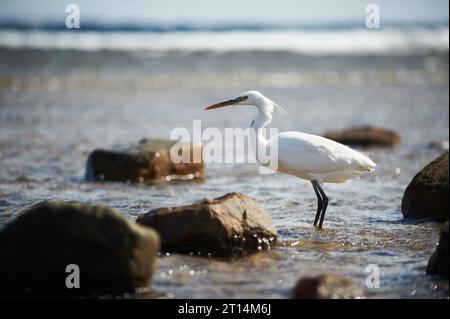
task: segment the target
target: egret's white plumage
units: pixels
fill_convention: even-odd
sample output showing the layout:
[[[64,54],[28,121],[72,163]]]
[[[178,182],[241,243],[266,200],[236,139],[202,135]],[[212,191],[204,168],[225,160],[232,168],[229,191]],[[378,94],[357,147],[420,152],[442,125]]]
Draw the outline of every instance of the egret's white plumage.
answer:
[[[315,135],[298,132],[284,132],[277,135],[278,143],[278,157],[281,170],[285,173],[291,174],[304,179],[311,180],[316,179],[318,182],[341,183],[359,176],[368,171],[372,171],[376,165],[366,156],[346,146],[331,140]]]
[[[206,108],[207,110],[232,105],[252,105],[258,108],[258,115],[250,126],[257,131],[256,136],[255,146],[268,150],[272,143],[277,143],[278,153],[278,171],[311,181],[318,199],[318,208],[314,224],[315,226],[320,219],[319,228],[321,228],[328,203],[328,199],[323,190],[321,185],[326,182],[331,183],[341,183],[358,177],[366,172],[372,172],[376,165],[372,160],[363,154],[346,146],[329,139],[320,136],[298,132],[283,132],[266,141],[260,129],[270,124],[275,108],[284,114],[285,110],[256,90],[243,93],[236,98],[212,105]]]

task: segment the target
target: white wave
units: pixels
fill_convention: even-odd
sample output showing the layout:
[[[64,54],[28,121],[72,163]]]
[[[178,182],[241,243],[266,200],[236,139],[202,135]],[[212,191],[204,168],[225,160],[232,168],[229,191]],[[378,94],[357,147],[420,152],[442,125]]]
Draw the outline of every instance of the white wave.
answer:
[[[256,50],[261,51],[287,51],[311,55],[324,54],[369,54],[400,53],[404,54],[428,51],[449,51],[449,31],[447,26],[439,28],[426,28],[404,29],[388,28],[375,30],[357,29],[329,31],[280,30],[263,32],[259,31],[207,32],[170,32],[166,33],[150,32],[94,32],[29,30],[31,31],[0,30],[0,47],[15,48],[27,48],[93,51],[104,50],[142,50],[163,51],[176,50],[192,52],[203,51],[223,52]]]

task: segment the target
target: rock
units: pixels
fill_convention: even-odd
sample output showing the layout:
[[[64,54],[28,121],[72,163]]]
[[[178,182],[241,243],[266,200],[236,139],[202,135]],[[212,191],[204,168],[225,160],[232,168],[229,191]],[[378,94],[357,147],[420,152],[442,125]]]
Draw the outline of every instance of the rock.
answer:
[[[155,228],[160,234],[162,243],[162,251],[217,257],[227,257],[238,256],[269,249],[276,240],[276,231],[267,212],[258,206],[254,200],[240,193],[230,193],[213,200],[208,200],[192,205],[168,208],[160,208],[141,215],[137,218],[137,223]]]
[[[87,161],[85,178],[89,180],[98,180],[121,181],[142,182],[156,180],[164,181],[175,180],[190,180],[204,177],[203,172],[204,164],[202,158],[202,147],[185,144],[181,145],[191,159],[189,162],[174,163],[170,157],[170,151],[175,142],[162,140],[151,140],[143,139],[138,144],[122,150],[94,150],[89,156]],[[198,163],[192,160],[198,158]]]
[[[448,151],[430,163],[417,174],[414,177],[406,189],[402,199],[402,212],[405,218],[431,218],[435,220],[443,222],[449,219],[449,168]]]
[[[343,130],[327,132],[325,135],[326,138],[336,141],[340,143],[353,146],[370,147],[372,146],[377,147],[394,147],[399,145],[401,141],[400,135],[394,131],[386,129],[367,126],[362,127],[354,128]]]
[[[304,277],[299,279],[293,291],[293,298],[298,299],[356,299],[365,298],[363,289],[350,280],[341,276],[324,274],[313,277]]]
[[[447,140],[439,140],[441,141],[436,140],[435,141],[431,141],[428,146],[428,147],[432,149],[436,149],[442,151],[449,151],[449,141]]]
[[[12,221],[0,232],[0,295],[13,296],[90,296],[108,293],[117,294],[132,292],[138,287],[147,287],[156,267],[157,254],[159,250],[159,238],[157,233],[149,228],[143,227],[129,221],[114,209],[102,206],[91,206],[75,203],[54,201],[40,203],[27,210]],[[75,271],[65,272],[68,264],[78,264],[80,275],[80,288],[67,289],[66,278]]]
[[[432,255],[428,263],[427,270],[427,274],[436,274],[444,276],[449,279],[449,222],[444,223],[441,230],[439,243],[435,251]]]

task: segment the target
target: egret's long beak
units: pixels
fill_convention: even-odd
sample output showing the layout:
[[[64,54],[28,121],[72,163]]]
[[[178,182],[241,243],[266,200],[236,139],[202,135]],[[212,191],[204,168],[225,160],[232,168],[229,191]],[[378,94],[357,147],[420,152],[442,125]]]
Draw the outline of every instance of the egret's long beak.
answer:
[[[209,106],[205,108],[205,110],[209,110],[223,107],[231,105],[235,105],[242,101],[246,100],[248,98],[244,96],[237,98],[225,101],[215,104]]]

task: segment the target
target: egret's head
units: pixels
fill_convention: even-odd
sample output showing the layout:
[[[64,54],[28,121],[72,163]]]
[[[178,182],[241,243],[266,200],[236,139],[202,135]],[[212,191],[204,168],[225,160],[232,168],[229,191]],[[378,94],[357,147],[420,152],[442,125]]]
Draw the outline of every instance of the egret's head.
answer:
[[[285,110],[266,97],[258,91],[248,91],[239,95],[238,97],[215,104],[209,106],[204,109],[209,110],[227,106],[236,105],[249,105],[256,106],[260,111],[264,112],[268,111],[269,113],[273,112],[274,108],[277,108],[281,113],[285,113]]]

